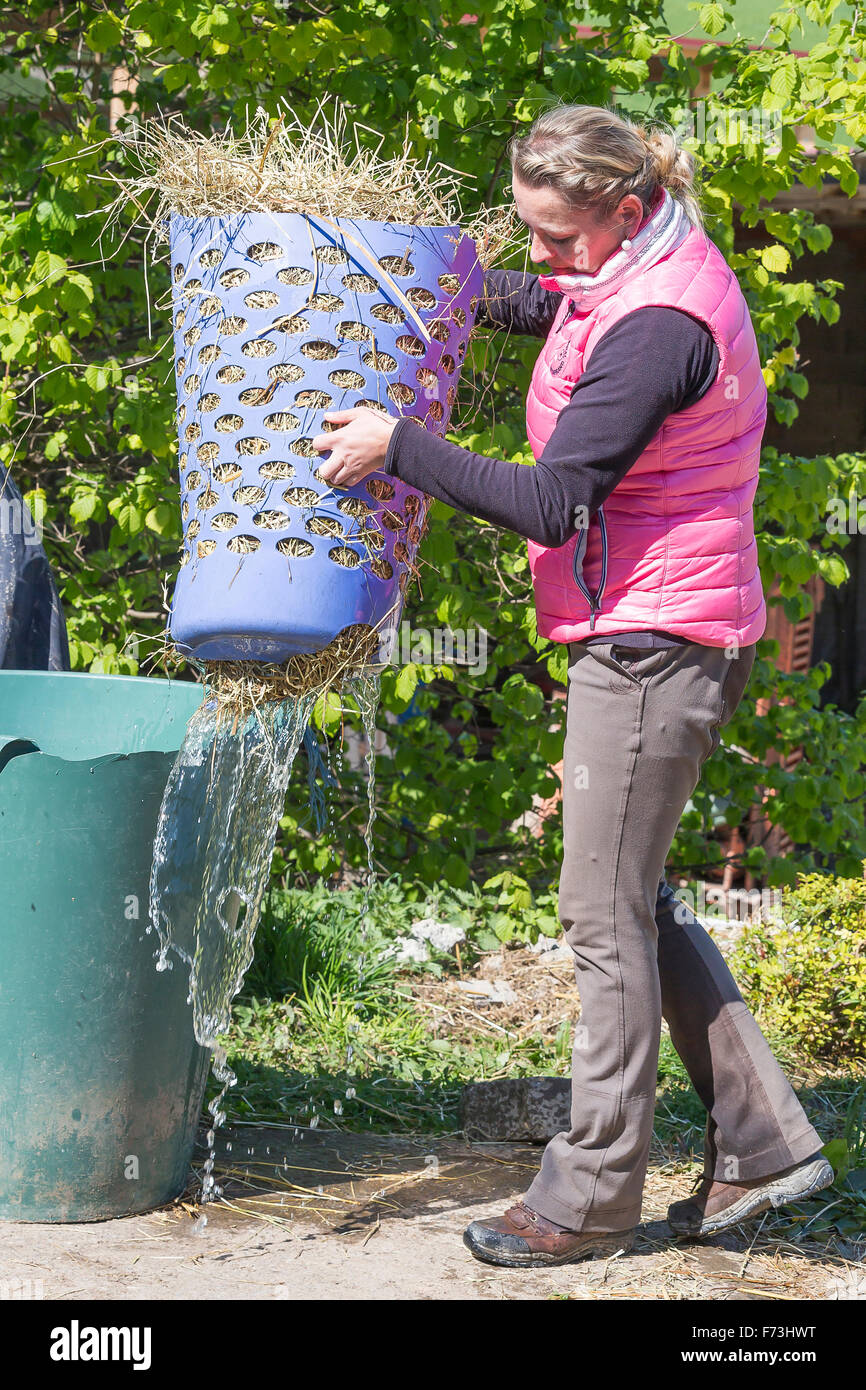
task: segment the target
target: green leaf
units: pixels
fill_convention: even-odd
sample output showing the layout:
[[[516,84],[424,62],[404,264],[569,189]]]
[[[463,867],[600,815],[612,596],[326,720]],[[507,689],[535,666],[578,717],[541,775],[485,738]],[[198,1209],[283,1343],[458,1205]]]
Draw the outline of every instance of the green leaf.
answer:
[[[701,27],[708,35],[715,36],[725,30],[726,24],[723,6],[719,3],[708,3],[700,6],[699,17]]]
[[[97,53],[104,53],[119,43],[123,33],[123,23],[120,17],[106,12],[93,21],[88,27],[84,35],[84,40],[88,48]]]
[[[410,662],[401,668],[397,676],[395,687],[395,694],[400,701],[410,701],[418,685],[419,671],[417,664]]]
[[[791,262],[790,254],[786,248],[777,244],[760,249],[760,256],[761,262],[766,269],[772,272],[781,274],[787,271]]]

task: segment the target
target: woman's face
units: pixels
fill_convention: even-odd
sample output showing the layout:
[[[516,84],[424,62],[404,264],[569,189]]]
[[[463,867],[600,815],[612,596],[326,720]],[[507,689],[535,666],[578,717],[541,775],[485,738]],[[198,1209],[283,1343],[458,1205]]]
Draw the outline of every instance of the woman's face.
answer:
[[[532,188],[514,176],[512,187],[517,213],[531,234],[530,256],[533,262],[547,264],[553,273],[577,271],[590,274],[595,274],[626,237],[632,236],[640,224],[643,214],[642,203],[634,194],[623,198],[611,219],[599,221],[594,210],[574,209],[551,188]]]

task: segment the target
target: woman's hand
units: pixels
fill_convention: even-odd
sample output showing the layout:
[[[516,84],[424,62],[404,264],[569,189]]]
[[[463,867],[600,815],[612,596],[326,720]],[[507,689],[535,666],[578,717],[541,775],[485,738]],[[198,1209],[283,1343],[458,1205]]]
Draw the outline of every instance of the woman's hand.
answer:
[[[383,466],[392,431],[399,421],[398,417],[386,416],[366,406],[346,410],[326,412],[322,418],[342,427],[336,430],[315,436],[311,442],[316,452],[330,451],[330,457],[322,462],[318,470],[321,477],[333,486],[348,488],[356,485]]]

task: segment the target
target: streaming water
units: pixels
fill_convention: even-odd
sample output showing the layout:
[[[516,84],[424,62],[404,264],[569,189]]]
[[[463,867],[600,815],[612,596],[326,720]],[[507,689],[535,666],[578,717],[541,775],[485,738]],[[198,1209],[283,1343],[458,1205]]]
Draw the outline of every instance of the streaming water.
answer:
[[[229,1030],[232,1004],[253,957],[255,934],[292,766],[302,741],[308,753],[311,806],[320,826],[326,794],[313,791],[318,772],[323,771],[320,750],[309,726],[317,694],[264,705],[240,724],[218,715],[214,700],[206,701],[193,715],[169,777],[160,812],[151,877],[150,920],[159,937],[156,969],[172,969],[176,956],[188,969],[195,1038],[212,1053],[211,1066],[220,1088],[208,1107],[213,1121],[206,1137],[208,1149],[202,1176],[202,1202],[221,1195],[213,1176],[216,1128],[225,1120],[222,1102],[236,1078],[217,1039]],[[362,716],[367,739],[368,811],[365,829],[367,868],[363,911],[365,919],[372,884],[373,776],[373,742],[380,684],[377,676],[359,674],[348,683]],[[327,790],[335,781],[329,763],[322,779]],[[203,1215],[195,1225],[200,1231],[208,1221]],[[310,1128],[318,1125],[319,1114],[312,1114]]]

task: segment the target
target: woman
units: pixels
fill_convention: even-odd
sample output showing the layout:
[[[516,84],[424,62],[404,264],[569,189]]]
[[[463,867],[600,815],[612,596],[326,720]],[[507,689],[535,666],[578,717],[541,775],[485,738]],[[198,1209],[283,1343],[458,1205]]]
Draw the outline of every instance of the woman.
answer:
[[[664,866],[681,814],[744,691],[766,620],[751,514],[767,403],[755,336],[735,275],[702,230],[689,157],[668,132],[649,132],[602,108],[563,106],[543,114],[510,148],[515,204],[531,235],[531,257],[550,273],[487,272],[485,321],[544,338],[527,401],[527,431],[536,461],[534,469],[478,455],[366,409],[332,413],[337,429],[312,441],[329,455],[320,472],[330,483],[349,487],[379,468],[456,507],[527,536],[540,635],[569,644],[568,691],[563,780],[564,848],[558,911],[573,954],[582,1012],[572,1060],[572,1127],[551,1139],[529,1191],[502,1216],[470,1224],[463,1241],[483,1261],[514,1266],[555,1264],[630,1248],[638,1221],[651,1137],[662,1016],[707,1113],[704,1171],[693,1196],[668,1208],[674,1231],[704,1236],[827,1186],[834,1176],[812,1128],[710,937],[665,883]]]

